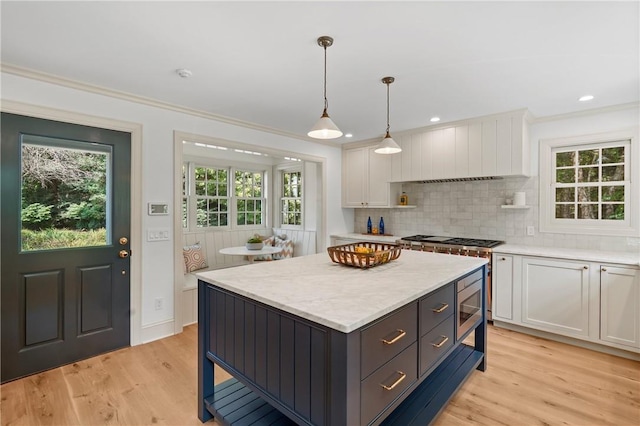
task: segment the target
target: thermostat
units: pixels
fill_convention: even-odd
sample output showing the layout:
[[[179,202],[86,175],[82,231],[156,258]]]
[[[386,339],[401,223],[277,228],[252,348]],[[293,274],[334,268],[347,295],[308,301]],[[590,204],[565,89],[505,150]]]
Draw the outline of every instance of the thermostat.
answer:
[[[168,215],[169,213],[168,204],[166,203],[148,203],[148,215]]]

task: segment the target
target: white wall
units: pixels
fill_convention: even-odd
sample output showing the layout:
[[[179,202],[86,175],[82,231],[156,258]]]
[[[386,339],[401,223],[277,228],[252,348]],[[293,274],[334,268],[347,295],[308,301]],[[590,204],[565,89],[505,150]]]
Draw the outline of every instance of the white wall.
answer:
[[[305,154],[326,158],[326,188],[341,188],[341,149],[296,139],[173,111],[141,104],[14,75],[7,73],[1,73],[1,94],[2,100],[9,100],[40,106],[141,124],[143,128],[142,140],[143,160],[142,168],[143,204],[142,211],[146,212],[146,204],[150,201],[168,202],[173,213],[173,174],[174,130],[288,151],[292,154]],[[144,329],[151,328],[156,324],[164,324],[163,330],[172,330],[173,312],[174,295],[173,270],[173,241],[154,242],[150,243],[143,241],[141,254],[142,258],[142,313],[143,341],[154,338],[152,330],[145,338]],[[353,212],[340,209],[340,191],[326,191],[327,198],[325,241],[330,241],[329,234],[352,230]],[[168,228],[173,236],[173,214],[166,216],[143,216],[142,229],[144,236],[147,228]],[[163,297],[165,309],[154,310],[154,299]]]
[[[401,189],[409,195],[409,204],[416,204],[416,209],[355,209],[354,232],[366,232],[366,221],[370,215],[375,224],[382,215],[385,220],[385,231],[400,237],[417,234],[455,236],[503,240],[514,244],[629,252],[635,253],[640,252],[640,237],[626,237],[539,233],[539,203],[538,152],[540,139],[567,137],[601,133],[640,126],[640,110],[636,107],[544,121],[532,125],[530,129],[532,172],[533,176],[528,178],[506,178],[501,180],[418,184],[414,183],[403,184]],[[500,208],[506,198],[512,198],[514,191],[525,191],[526,203],[532,207],[526,210],[512,210]],[[535,235],[527,236],[526,226],[534,226]],[[635,140],[634,155],[640,158],[640,147]]]

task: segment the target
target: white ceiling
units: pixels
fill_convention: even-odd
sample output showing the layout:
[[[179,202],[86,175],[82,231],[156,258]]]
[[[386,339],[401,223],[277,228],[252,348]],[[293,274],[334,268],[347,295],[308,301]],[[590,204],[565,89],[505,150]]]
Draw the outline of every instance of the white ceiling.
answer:
[[[327,51],[329,113],[337,125],[356,140],[382,137],[386,126],[386,87],[379,79],[390,74],[397,79],[391,86],[391,133],[429,125],[429,118],[437,114],[444,122],[524,108],[538,117],[640,101],[640,76],[639,2],[241,2],[1,2],[2,65],[13,65],[276,129],[303,137],[322,113],[323,49],[316,44],[317,36],[330,35],[336,40]],[[194,73],[188,80],[176,75],[177,68],[187,68]],[[578,96],[593,93],[594,101],[577,102]],[[343,137],[336,142],[351,141]]]

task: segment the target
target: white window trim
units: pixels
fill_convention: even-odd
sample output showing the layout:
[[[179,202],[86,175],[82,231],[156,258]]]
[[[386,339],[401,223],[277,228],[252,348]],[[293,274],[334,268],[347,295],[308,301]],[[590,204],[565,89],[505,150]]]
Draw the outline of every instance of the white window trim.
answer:
[[[638,134],[638,127],[626,130],[596,134],[563,138],[545,139],[540,140],[539,151],[540,204],[539,209],[539,227],[541,233],[558,233],[592,235],[621,236],[640,236],[639,218],[640,214],[640,171],[640,150]],[[552,152],[554,148],[594,144],[603,144],[614,141],[626,141],[630,141],[628,150],[629,196],[625,201],[625,216],[629,219],[621,222],[613,221],[609,222],[582,220],[563,220],[555,219],[554,199],[555,195],[552,190],[553,160]]]
[[[285,165],[277,166],[276,180],[275,184],[276,192],[274,206],[277,218],[278,227],[282,229],[300,230],[304,230],[305,220],[305,194],[306,196],[305,185],[304,168],[303,164],[290,165]],[[282,187],[283,184],[282,179],[282,172],[301,172],[301,187],[303,196],[301,197],[301,225],[291,225],[282,223],[281,210],[281,202],[283,194]]]

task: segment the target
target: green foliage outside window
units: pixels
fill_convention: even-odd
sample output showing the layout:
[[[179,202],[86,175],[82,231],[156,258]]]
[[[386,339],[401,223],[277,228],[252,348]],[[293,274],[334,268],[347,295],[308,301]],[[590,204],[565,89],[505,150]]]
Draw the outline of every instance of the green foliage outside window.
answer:
[[[555,153],[555,218],[560,219],[625,220],[625,186],[625,146],[615,146],[573,150]]]

